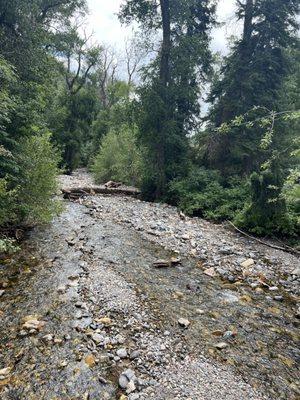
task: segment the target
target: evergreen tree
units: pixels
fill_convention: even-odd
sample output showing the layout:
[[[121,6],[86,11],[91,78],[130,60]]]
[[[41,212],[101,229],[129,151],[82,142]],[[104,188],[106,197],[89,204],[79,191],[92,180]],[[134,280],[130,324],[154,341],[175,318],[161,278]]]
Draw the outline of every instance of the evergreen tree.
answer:
[[[139,126],[141,143],[145,146],[147,153],[146,157],[147,171],[144,182],[144,195],[149,198],[159,198],[166,194],[168,182],[176,177],[185,175],[188,164],[187,154],[188,150],[188,144],[187,135],[199,113],[199,81],[206,78],[209,71],[211,59],[209,48],[209,31],[214,22],[215,5],[209,0],[200,2],[195,0],[182,1],[178,0],[170,2],[166,0],[157,1],[137,0],[128,0],[123,7],[120,15],[122,19],[128,22],[134,19],[141,23],[147,29],[162,30],[162,39],[159,56],[152,64],[151,73],[146,76],[144,84],[140,92]]]
[[[221,79],[214,85],[209,99],[213,105],[209,117],[211,124],[211,132],[207,153],[207,158],[210,165],[219,169],[226,175],[234,173],[249,174],[253,169],[257,169],[265,157],[258,150],[263,131],[256,127],[252,129],[244,126],[238,129],[234,129],[227,135],[215,133],[215,128],[229,122],[236,117],[244,114],[256,107],[260,108],[256,116],[252,113],[253,118],[265,115],[272,111],[280,111],[281,93],[282,85],[290,71],[290,67],[285,49],[297,45],[297,39],[295,33],[298,26],[296,18],[299,8],[299,0],[247,0],[237,2],[237,18],[243,20],[244,26],[242,37],[236,41],[232,49],[230,56],[226,58],[221,73]]]

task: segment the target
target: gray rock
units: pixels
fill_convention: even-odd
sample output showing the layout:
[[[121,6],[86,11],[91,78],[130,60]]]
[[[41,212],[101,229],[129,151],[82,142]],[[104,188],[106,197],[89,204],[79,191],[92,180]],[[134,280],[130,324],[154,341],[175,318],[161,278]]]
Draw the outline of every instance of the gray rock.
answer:
[[[274,300],[279,301],[283,301],[283,296],[274,296]]]
[[[98,344],[104,341],[104,339],[103,335],[97,333],[93,333],[95,334],[91,334],[93,335],[91,336],[93,341],[97,344]]]
[[[131,369],[126,369],[123,373],[128,379],[129,380],[133,380],[135,377],[135,372]]]
[[[139,350],[135,350],[131,352],[130,355],[130,359],[133,360],[139,357],[141,353]]]
[[[122,373],[119,377],[119,382],[118,380],[119,385],[122,389],[126,389],[129,382],[129,379]]]
[[[123,358],[129,357],[128,356],[128,354],[126,349],[124,348],[120,348],[122,349],[118,349],[116,353],[118,357]]]

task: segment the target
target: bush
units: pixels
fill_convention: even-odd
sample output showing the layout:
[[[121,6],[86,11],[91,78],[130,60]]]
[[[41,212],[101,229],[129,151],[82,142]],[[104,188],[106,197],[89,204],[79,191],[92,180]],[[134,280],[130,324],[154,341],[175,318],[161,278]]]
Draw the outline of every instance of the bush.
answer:
[[[8,184],[6,179],[2,178],[1,180],[0,178],[0,226],[3,226],[4,224],[13,222],[16,218],[15,212],[16,192],[11,190],[8,190]]]
[[[193,168],[185,179],[172,181],[169,186],[169,200],[172,204],[176,204],[185,212],[190,215],[202,217],[217,221],[234,218],[236,212],[243,208],[248,195],[248,189],[246,183],[237,178],[231,178],[226,184],[222,182],[219,172],[212,170],[208,170],[204,168]]]
[[[269,235],[278,234],[291,236],[295,234],[297,230],[297,222],[295,216],[288,211],[286,200],[282,193],[283,183],[283,178],[278,167],[272,167],[272,169],[266,170],[260,173],[253,173],[250,178],[251,182],[251,201],[235,219],[237,225],[248,230],[258,235]]]
[[[60,159],[58,152],[51,143],[49,132],[43,134],[29,137],[23,140],[20,144],[20,150],[17,159],[19,167],[19,174],[17,178],[18,187],[17,194],[17,202],[16,206],[20,222],[30,225],[49,222],[53,216],[61,210],[60,203],[54,196],[58,188],[57,184],[58,166]]]
[[[125,184],[137,186],[140,184],[141,166],[141,153],[136,143],[136,135],[135,130],[130,129],[129,127],[123,126],[119,132],[112,130],[110,131],[103,137],[99,152],[95,158],[91,168],[96,182],[101,183],[105,182],[109,180],[120,181]]]

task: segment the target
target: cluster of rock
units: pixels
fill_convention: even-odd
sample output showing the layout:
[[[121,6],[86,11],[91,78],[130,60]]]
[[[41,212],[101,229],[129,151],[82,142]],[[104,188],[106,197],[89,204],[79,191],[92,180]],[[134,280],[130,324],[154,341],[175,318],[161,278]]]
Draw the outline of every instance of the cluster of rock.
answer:
[[[291,294],[300,295],[300,261],[296,256],[282,251],[273,249],[242,236],[223,227],[198,218],[182,217],[175,207],[162,204],[147,203],[136,199],[98,196],[86,199],[86,204],[92,209],[96,209],[98,215],[109,216],[117,222],[131,227],[140,232],[142,236],[163,246],[167,249],[178,253],[191,256],[201,260],[204,271],[213,277],[220,277],[230,282],[236,282],[240,280],[249,284],[255,289],[272,287],[276,286]]]

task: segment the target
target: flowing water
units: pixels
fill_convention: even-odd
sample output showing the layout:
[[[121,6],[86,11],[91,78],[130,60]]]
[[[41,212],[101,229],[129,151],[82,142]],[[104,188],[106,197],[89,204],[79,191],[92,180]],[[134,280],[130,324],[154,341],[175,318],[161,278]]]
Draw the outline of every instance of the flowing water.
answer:
[[[73,305],[80,301],[97,303],[97,285],[101,285],[101,275],[97,269],[100,264],[117,275],[132,288],[142,304],[151,312],[158,328],[183,341],[187,352],[194,355],[201,354],[223,364],[230,365],[252,386],[261,389],[272,398],[295,400],[299,398],[299,320],[295,315],[295,299],[283,294],[283,301],[276,301],[263,291],[255,291],[239,281],[233,284],[204,275],[199,260],[183,257],[180,265],[158,269],[151,264],[159,259],[169,259],[174,255],[161,247],[146,240],[130,227],[91,214],[85,206],[75,203],[67,203],[65,212],[48,227],[34,230],[26,242],[24,251],[19,255],[0,261],[0,286],[4,287],[5,293],[0,299],[0,368],[11,367],[13,372],[6,378],[0,380],[0,397],[4,399],[119,399],[117,379],[119,371],[118,366],[109,364],[105,349],[96,351],[83,333],[93,322],[95,315],[90,312],[78,316],[78,308]],[[42,333],[20,336],[22,317],[33,315],[46,323]],[[180,330],[177,320],[186,317],[191,323],[187,330]],[[57,340],[49,345],[44,337],[47,333],[53,335]],[[89,267],[89,276],[82,281],[84,264]],[[58,295],[59,287],[68,284],[68,291]],[[96,356],[96,365],[91,369],[94,360],[87,359],[88,353]],[[221,350],[215,347],[219,341],[228,345]],[[94,308],[101,315],[101,306]],[[104,376],[107,382],[103,383],[99,376]],[[82,346],[86,352],[82,357]]]

